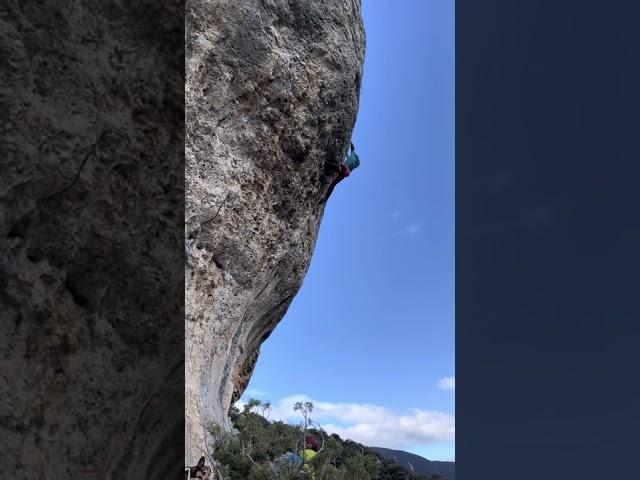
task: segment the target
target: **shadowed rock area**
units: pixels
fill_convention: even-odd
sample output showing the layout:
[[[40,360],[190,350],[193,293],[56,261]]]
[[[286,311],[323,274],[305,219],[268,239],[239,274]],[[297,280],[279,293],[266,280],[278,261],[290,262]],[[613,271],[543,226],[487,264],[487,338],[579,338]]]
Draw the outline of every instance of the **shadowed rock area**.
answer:
[[[206,449],[207,428],[213,423],[228,426],[228,408],[244,391],[258,357],[260,346],[280,321],[300,287],[311,258],[324,207],[318,205],[348,148],[358,108],[365,43],[359,0],[194,0],[187,2],[185,113],[186,117],[185,308],[185,343],[186,465],[194,465]]]
[[[85,479],[175,478],[183,469],[184,416],[183,377],[183,249],[184,143],[183,130],[184,6],[177,2],[97,0],[77,1],[40,1],[3,0],[0,4],[0,331],[0,478]]]

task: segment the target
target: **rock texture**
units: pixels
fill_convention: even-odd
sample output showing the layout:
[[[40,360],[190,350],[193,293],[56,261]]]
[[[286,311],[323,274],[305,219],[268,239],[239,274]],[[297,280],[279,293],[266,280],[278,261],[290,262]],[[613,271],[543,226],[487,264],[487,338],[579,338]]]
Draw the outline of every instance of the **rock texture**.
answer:
[[[192,0],[187,2],[185,111],[186,119],[186,202],[185,341],[186,465],[195,463],[205,448],[207,426],[213,423],[226,425],[229,406],[241,395],[255,366],[260,346],[281,319],[301,285],[310,260],[324,207],[317,205],[348,148],[358,108],[365,43],[359,0]]]
[[[0,478],[84,479],[173,478],[182,471],[184,430],[182,378],[183,370],[183,201],[184,189],[183,86],[184,6],[177,2],[97,0],[79,1],[67,0],[45,1],[2,0],[0,8],[0,316]]]

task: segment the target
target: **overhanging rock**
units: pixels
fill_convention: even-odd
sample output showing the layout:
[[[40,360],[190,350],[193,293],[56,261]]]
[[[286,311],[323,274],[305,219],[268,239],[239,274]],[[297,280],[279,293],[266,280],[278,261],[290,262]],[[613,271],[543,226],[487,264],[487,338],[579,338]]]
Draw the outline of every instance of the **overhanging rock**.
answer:
[[[213,423],[228,426],[228,409],[245,389],[258,357],[260,346],[278,324],[299,289],[310,261],[324,207],[317,205],[348,148],[358,108],[365,43],[359,0],[236,0],[202,1],[187,2],[185,111],[186,117],[185,308],[186,465],[195,464],[205,448],[208,427]]]

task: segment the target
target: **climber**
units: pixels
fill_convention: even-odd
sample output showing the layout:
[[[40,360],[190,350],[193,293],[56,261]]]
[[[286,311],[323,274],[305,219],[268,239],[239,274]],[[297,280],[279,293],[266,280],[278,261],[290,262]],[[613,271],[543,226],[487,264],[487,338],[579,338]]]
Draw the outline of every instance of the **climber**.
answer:
[[[336,176],[331,183],[325,195],[319,204],[326,202],[332,193],[336,185],[345,178],[349,176],[351,172],[357,168],[360,164],[359,156],[356,154],[354,145],[351,142],[350,151],[346,158],[339,166],[339,170]]]
[[[313,467],[309,464],[316,455],[320,449],[318,442],[313,435],[308,435],[305,439],[305,449],[303,453],[304,459],[304,469],[308,476],[312,479],[314,479],[314,471]]]
[[[305,446],[306,444],[305,453],[305,460],[309,460],[314,457],[317,452],[319,451],[320,447],[316,438],[312,435],[307,435],[305,439]],[[310,458],[307,458],[307,455],[310,455]]]

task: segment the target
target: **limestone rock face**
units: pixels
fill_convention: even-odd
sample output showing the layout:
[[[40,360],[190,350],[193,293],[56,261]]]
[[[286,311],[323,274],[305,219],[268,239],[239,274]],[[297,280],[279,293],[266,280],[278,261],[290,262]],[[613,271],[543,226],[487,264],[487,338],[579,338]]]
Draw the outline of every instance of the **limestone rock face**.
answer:
[[[206,431],[211,422],[228,426],[227,411],[245,389],[257,359],[260,346],[278,324],[299,289],[310,262],[324,206],[318,205],[348,148],[358,108],[365,43],[359,0],[192,0],[187,2],[186,39],[185,131],[186,193],[185,232],[185,345],[186,463],[194,465],[205,447]]]
[[[0,1],[0,245],[0,478],[79,479],[173,478],[183,468],[183,253],[184,139],[183,73],[184,7],[177,2],[93,0],[21,1]]]

